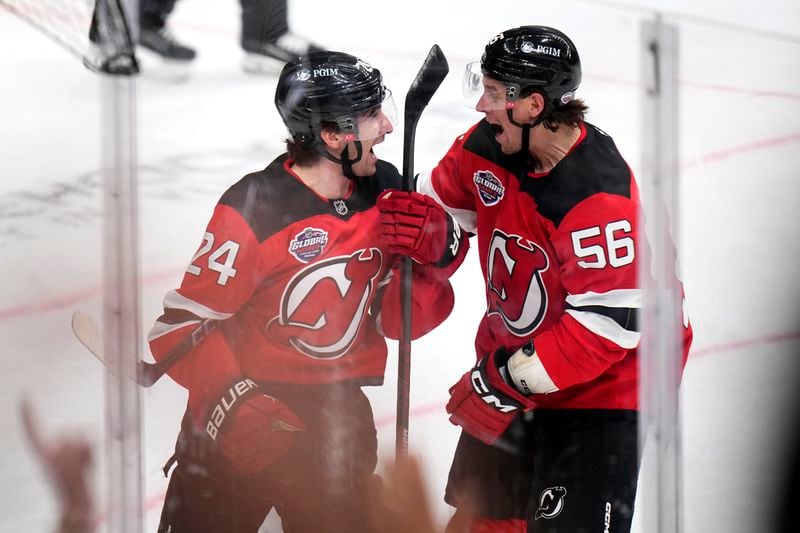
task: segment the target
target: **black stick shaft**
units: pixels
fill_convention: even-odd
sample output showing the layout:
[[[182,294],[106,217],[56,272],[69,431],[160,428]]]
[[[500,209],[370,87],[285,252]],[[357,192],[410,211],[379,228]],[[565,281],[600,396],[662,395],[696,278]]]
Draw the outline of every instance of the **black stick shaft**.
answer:
[[[138,371],[137,382],[144,387],[150,387],[159,379],[175,364],[193,348],[205,339],[220,323],[216,320],[206,319],[187,336],[184,338],[174,347],[160,360],[155,363],[149,363],[140,360],[138,364]]]
[[[405,122],[403,152],[403,171],[402,190],[411,191],[414,174],[414,151],[416,127],[423,111],[449,71],[446,59],[438,45],[433,45],[406,96],[405,107]],[[409,425],[410,391],[411,313],[412,262],[410,258],[405,257],[400,266],[401,276],[401,309],[402,323],[398,351],[397,417],[396,428],[396,461],[403,461],[407,458]]]

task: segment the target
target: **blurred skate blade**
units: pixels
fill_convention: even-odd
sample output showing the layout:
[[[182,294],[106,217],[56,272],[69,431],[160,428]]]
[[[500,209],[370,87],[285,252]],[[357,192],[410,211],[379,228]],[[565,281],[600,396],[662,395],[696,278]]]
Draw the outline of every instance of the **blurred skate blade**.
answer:
[[[286,63],[282,60],[266,56],[261,54],[246,52],[242,63],[242,67],[245,72],[256,75],[278,75]]]
[[[179,83],[184,82],[190,78],[193,72],[193,65],[194,61],[190,61],[167,59],[141,46],[137,48],[137,56],[141,75],[149,79],[174,83]]]

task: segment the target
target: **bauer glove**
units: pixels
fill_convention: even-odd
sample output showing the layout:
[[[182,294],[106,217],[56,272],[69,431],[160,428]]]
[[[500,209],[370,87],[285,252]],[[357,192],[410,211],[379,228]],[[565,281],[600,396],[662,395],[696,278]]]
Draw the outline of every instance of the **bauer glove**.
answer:
[[[457,383],[449,389],[451,396],[446,407],[451,423],[461,426],[464,431],[487,444],[491,445],[496,443],[521,412],[530,416],[530,412],[535,406],[533,400],[517,391],[513,385],[509,385],[501,374],[509,355],[501,349],[480,359],[474,368],[465,373]]]
[[[284,404],[275,398],[264,394],[255,383],[248,379],[242,379],[229,387],[211,408],[205,424],[205,430],[234,468],[243,475],[263,470],[288,451],[292,445],[293,433],[305,429],[304,423]]]
[[[433,264],[439,267],[446,267],[457,258],[462,238],[461,229],[436,201],[430,197],[416,192],[407,192],[395,190],[387,190],[378,199],[376,204],[380,212],[380,218],[382,238],[391,251],[411,257],[418,264]]]

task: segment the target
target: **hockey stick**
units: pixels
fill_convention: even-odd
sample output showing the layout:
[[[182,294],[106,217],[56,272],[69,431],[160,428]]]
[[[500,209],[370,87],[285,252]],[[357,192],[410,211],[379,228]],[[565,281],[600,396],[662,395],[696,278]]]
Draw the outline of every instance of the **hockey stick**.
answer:
[[[406,95],[405,104],[403,158],[403,171],[402,190],[411,191],[414,172],[414,148],[416,128],[422,113],[450,70],[441,48],[434,43]],[[401,304],[402,326],[399,343],[397,398],[396,445],[396,461],[406,460],[408,449],[410,378],[411,327],[411,291],[412,267],[410,258],[406,257],[401,264]]]
[[[154,363],[149,363],[142,360],[137,361],[137,371],[136,382],[143,387],[150,387],[159,379],[181,358],[210,334],[218,326],[219,321],[206,319],[188,335],[185,337],[160,360]],[[94,356],[110,369],[106,360],[102,337],[99,328],[92,318],[84,312],[78,311],[72,315],[72,329],[75,336]]]

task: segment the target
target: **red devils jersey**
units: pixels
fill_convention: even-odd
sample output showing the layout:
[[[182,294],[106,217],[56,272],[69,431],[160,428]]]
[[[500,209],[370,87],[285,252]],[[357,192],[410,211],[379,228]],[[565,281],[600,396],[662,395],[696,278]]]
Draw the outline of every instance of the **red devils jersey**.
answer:
[[[507,156],[501,152],[490,125],[483,120],[458,139],[430,175],[419,175],[417,189],[438,199],[468,231],[477,233],[480,260],[486,284],[487,309],[477,332],[476,349],[479,357],[500,348],[516,350],[531,339],[545,369],[559,390],[547,395],[536,395],[539,407],[564,408],[608,408],[635,409],[638,404],[636,352],[640,337],[636,322],[636,310],[642,307],[643,295],[637,284],[639,235],[638,220],[639,197],[634,177],[609,136],[590,124],[582,124],[580,138],[565,157],[548,173],[533,173],[519,155]],[[687,354],[692,331],[686,322],[685,349]]]
[[[377,194],[388,188],[399,188],[401,178],[394,166],[379,160],[375,176],[354,180],[346,197],[330,201],[317,195],[292,172],[291,163],[284,154],[262,171],[247,175],[222,196],[179,288],[165,295],[163,312],[148,337],[153,354],[158,360],[205,318],[223,321],[218,329],[169,370],[172,377],[190,390],[190,406],[198,413],[204,401],[241,375],[254,380],[315,384],[350,380],[377,385],[383,381],[387,349],[383,334],[397,338],[399,330],[399,276],[392,274],[398,258],[389,252],[378,239],[378,210],[374,207]],[[453,295],[447,276],[457,267],[467,250],[464,246],[459,258],[445,271],[419,266],[414,268],[412,337],[419,337],[443,321],[452,309]]]

